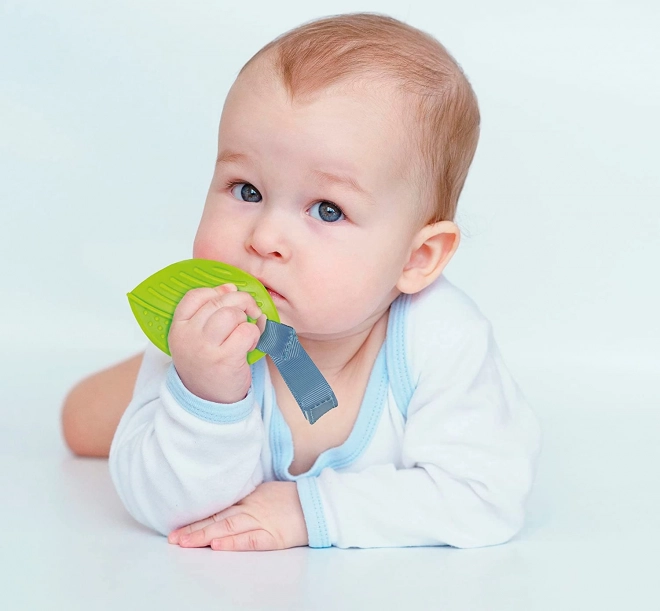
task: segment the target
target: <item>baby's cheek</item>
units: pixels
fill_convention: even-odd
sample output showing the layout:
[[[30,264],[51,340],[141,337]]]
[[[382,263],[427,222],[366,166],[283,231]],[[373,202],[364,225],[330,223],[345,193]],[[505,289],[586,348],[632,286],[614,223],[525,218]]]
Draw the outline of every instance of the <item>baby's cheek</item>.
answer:
[[[236,262],[237,258],[232,244],[228,244],[226,239],[216,239],[210,240],[198,240],[194,242],[192,257],[198,259],[205,259],[219,262],[241,268],[240,264]]]
[[[203,235],[198,234],[193,245],[193,258],[210,259],[210,260],[223,261],[220,255],[217,240],[212,240]]]
[[[233,261],[237,261],[237,253],[240,253],[240,248],[241,242],[239,238],[239,233],[234,226],[232,226],[227,223],[221,223],[208,219],[205,223],[203,218],[193,241],[193,258],[199,258],[213,260],[236,265]]]
[[[209,253],[209,249],[205,243],[196,241],[193,246],[193,258],[197,258],[208,259],[212,258]]]

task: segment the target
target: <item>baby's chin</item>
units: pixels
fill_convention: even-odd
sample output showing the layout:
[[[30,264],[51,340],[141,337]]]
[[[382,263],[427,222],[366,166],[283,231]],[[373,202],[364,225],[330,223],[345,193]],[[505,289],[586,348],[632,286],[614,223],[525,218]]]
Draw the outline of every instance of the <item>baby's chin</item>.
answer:
[[[302,340],[317,342],[331,342],[349,337],[359,332],[358,330],[345,328],[341,329],[333,329],[329,330],[327,327],[323,328],[319,326],[314,328],[301,327],[297,329],[295,325],[288,325],[293,327],[296,332],[297,337]],[[289,323],[281,321],[284,325]]]
[[[376,322],[376,318],[370,317],[366,313],[362,316],[353,312],[352,316],[345,312],[343,317],[339,317],[334,313],[320,313],[317,308],[312,311],[294,312],[298,315],[292,318],[290,308],[278,308],[279,323],[292,327],[299,339],[305,339],[309,341],[333,341],[359,334],[371,328]]]

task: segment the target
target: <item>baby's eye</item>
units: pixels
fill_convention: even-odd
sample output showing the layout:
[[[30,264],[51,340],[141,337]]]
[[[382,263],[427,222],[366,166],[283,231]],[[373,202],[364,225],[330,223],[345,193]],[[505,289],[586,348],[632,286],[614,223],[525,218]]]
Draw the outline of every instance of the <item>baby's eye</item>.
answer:
[[[258,202],[262,199],[261,195],[255,187],[249,183],[243,182],[233,182],[228,185],[231,189],[231,194],[240,199],[245,198],[244,201],[254,202]],[[240,190],[240,197],[234,195],[235,188],[242,186]]]
[[[252,184],[245,182],[231,182],[226,186],[230,189],[233,196],[248,202],[257,202],[261,201],[262,197],[258,190]],[[339,220],[344,217],[343,213],[339,207],[331,202],[325,201],[321,201],[314,204],[312,208],[319,204],[319,216],[314,218],[331,223]],[[239,196],[234,192],[240,187]]]
[[[326,221],[331,223],[340,220],[340,217],[344,216],[340,208],[334,204],[330,202],[324,201],[313,204],[312,209],[319,204],[319,216],[320,220]]]

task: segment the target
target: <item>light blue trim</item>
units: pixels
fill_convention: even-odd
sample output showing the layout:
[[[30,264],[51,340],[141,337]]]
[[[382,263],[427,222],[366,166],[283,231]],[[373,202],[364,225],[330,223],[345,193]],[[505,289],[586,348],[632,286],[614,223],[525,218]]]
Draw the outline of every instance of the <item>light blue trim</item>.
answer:
[[[387,368],[385,362],[385,351],[386,339],[375,361],[355,424],[346,442],[338,447],[328,449],[320,454],[312,467],[306,473],[291,475],[288,470],[294,456],[294,451],[291,432],[277,405],[274,387],[271,395],[273,408],[271,417],[270,434],[270,442],[275,479],[282,481],[295,481],[307,528],[310,547],[330,547],[325,516],[316,478],[324,468],[342,468],[355,461],[368,445],[373,436],[384,407],[388,387]],[[314,426],[323,425],[322,420]]]
[[[391,304],[390,311],[391,333],[388,327],[387,363],[389,379],[395,401],[405,421],[407,417],[407,409],[414,391],[414,387],[411,374],[408,366],[409,360],[406,350],[406,327],[412,295],[403,293]]]
[[[387,369],[385,365],[385,344],[383,344],[373,367],[362,403],[354,426],[348,438],[341,446],[328,449],[320,454],[313,465],[307,472],[297,475],[290,475],[288,468],[295,457],[291,432],[277,405],[274,387],[272,391],[272,411],[270,431],[270,441],[273,458],[273,468],[276,479],[283,481],[295,481],[303,477],[317,476],[325,468],[341,469],[355,461],[368,445],[372,438],[384,407],[388,386]],[[339,405],[336,409],[342,409]]]
[[[247,418],[252,411],[254,400],[254,392],[251,384],[246,397],[240,401],[233,403],[218,403],[203,399],[190,392],[183,384],[172,361],[166,374],[166,384],[168,389],[182,408],[193,415],[207,422],[229,424],[239,422]]]
[[[308,533],[308,546],[312,548],[326,548],[332,546],[330,541],[321,499],[317,483],[316,477],[302,477],[296,481],[298,493],[301,503]]]
[[[391,384],[398,408],[406,419],[407,406],[414,389],[408,367],[405,336],[407,317],[411,299],[410,295],[402,293],[391,304],[386,337],[375,361],[355,424],[347,440],[341,446],[328,449],[320,454],[314,464],[307,472],[292,476],[288,470],[293,460],[294,452],[291,431],[278,408],[274,387],[270,387],[272,410],[269,435],[274,475],[278,481],[296,481],[300,500],[307,528],[310,547],[331,547],[326,520],[316,478],[324,468],[342,469],[356,460],[371,442],[385,405],[388,389]]]
[[[264,390],[266,361],[267,356],[266,355],[251,365],[252,385],[255,394],[254,395],[256,400],[260,406],[262,419],[264,418]]]

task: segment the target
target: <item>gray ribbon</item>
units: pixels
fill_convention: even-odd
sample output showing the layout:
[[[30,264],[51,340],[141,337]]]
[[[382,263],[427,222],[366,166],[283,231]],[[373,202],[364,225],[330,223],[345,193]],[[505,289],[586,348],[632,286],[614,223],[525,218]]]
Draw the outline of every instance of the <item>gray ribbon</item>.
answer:
[[[293,328],[287,325],[267,319],[265,328],[255,348],[270,355],[309,423],[313,424],[332,408],[336,407],[338,403],[333,391],[321,373],[301,345]]]

